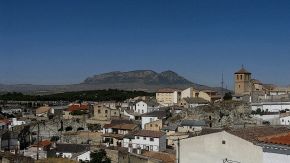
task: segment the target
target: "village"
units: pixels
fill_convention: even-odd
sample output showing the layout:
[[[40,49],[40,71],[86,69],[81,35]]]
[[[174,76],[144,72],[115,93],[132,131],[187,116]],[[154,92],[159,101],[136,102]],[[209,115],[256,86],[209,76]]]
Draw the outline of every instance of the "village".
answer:
[[[183,90],[172,88],[160,88],[154,96],[140,96],[120,101],[85,101],[81,100],[73,102],[59,101],[5,101],[1,101],[0,138],[0,162],[10,163],[19,162],[25,163],[36,162],[63,162],[67,161],[76,162],[93,162],[98,158],[104,162],[121,163],[194,163],[208,162],[239,163],[285,163],[290,161],[290,88],[261,83],[258,79],[253,79],[251,73],[243,67],[233,74],[234,82],[234,91],[224,92],[213,90],[203,90],[192,87]]]

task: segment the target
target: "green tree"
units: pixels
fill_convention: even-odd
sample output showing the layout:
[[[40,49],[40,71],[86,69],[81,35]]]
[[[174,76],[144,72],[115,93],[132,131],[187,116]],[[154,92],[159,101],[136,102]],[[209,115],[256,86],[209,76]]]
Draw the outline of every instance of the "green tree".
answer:
[[[107,157],[107,154],[105,150],[103,149],[99,149],[101,150],[97,150],[91,153],[90,155],[91,159],[90,163],[111,163],[111,159]]]
[[[55,142],[56,142],[60,139],[59,136],[52,136],[50,141]]]
[[[225,101],[232,100],[232,93],[231,92],[227,92],[227,94],[226,92],[223,98]]]
[[[72,126],[69,126],[65,128],[65,131],[72,131],[73,127],[72,129]]]

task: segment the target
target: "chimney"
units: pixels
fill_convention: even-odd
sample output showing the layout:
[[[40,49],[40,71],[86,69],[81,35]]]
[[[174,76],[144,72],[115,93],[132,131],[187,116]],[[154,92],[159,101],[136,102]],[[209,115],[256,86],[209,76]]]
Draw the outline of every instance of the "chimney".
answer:
[[[140,155],[142,154],[142,152],[141,148],[137,148],[137,154]]]
[[[129,153],[133,153],[133,148],[129,146],[128,149],[128,151]]]

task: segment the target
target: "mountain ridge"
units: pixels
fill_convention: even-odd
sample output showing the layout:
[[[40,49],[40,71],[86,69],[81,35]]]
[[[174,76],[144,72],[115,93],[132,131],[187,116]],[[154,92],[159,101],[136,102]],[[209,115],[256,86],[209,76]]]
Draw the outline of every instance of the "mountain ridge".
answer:
[[[154,92],[161,88],[172,88],[185,89],[189,87],[193,87],[197,89],[208,89],[217,91],[221,93],[221,88],[217,87],[211,87],[203,85],[197,84],[181,76],[174,71],[168,70],[158,73],[152,70],[135,70],[131,71],[123,72],[119,71],[115,71],[94,75],[85,79],[79,84],[55,85],[42,85],[22,84],[6,85],[0,84],[0,92],[20,92],[28,94],[38,94],[40,95],[45,94],[49,94],[65,92],[84,91],[106,89],[111,89],[134,90],[138,90],[150,92]],[[227,89],[223,92],[228,91]]]

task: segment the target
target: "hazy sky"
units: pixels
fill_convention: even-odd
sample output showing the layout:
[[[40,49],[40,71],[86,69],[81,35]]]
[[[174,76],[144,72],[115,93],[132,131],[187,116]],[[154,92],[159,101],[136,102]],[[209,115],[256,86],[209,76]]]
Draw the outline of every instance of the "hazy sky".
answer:
[[[19,83],[50,84],[78,83],[88,76],[100,73],[119,70],[124,71],[140,69],[151,69],[158,72],[170,69],[195,82],[215,86],[219,85],[221,78],[221,73],[224,72],[225,80],[228,87],[232,87],[233,73],[240,68],[242,64],[257,78],[265,82],[285,85],[290,83],[290,0],[284,0],[187,0],[114,0],[68,0],[64,1],[58,0],[36,1],[26,0],[2,0],[0,4],[0,83],[11,84]]]

